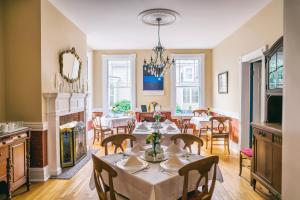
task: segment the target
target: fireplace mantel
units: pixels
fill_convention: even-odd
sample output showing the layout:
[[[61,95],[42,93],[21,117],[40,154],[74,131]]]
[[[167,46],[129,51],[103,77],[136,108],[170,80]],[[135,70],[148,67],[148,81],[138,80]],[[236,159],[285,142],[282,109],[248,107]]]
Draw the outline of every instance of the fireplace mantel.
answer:
[[[62,116],[80,112],[84,112],[84,123],[86,123],[87,105],[87,94],[81,93],[43,93],[43,97],[45,98],[46,102],[46,112],[48,124],[48,162],[50,175],[56,176],[61,173],[60,154],[60,141],[59,136],[60,116]]]

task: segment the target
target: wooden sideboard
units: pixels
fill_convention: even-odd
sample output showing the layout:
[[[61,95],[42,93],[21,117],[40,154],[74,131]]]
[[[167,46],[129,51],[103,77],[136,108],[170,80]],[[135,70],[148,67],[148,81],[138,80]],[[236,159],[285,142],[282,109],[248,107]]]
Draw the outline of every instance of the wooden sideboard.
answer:
[[[7,189],[7,198],[11,199],[13,190],[14,191],[23,185],[26,184],[28,191],[30,185],[29,178],[30,156],[29,152],[30,148],[30,128],[22,128],[17,131],[9,133],[0,134],[0,182],[5,182]]]
[[[280,199],[281,195],[281,189],[282,167],[282,130],[280,124],[272,123],[252,123],[253,133],[253,156],[251,168],[252,184],[254,190],[256,186],[256,181],[258,181],[271,191],[270,192],[277,198]]]
[[[136,118],[138,122],[145,121],[153,122],[155,121],[153,117],[154,112],[136,112]],[[162,118],[161,116],[161,121],[163,121],[167,119],[171,120],[171,112],[161,112]]]

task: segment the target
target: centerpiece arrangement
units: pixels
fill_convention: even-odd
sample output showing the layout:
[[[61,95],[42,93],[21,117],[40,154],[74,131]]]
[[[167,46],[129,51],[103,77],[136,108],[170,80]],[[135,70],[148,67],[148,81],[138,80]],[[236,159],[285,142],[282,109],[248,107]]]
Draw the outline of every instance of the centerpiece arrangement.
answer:
[[[164,160],[164,152],[161,146],[162,135],[159,131],[160,125],[161,113],[158,111],[156,111],[153,116],[155,120],[156,125],[152,127],[154,130],[154,132],[150,134],[146,137],[146,144],[150,144],[153,146],[150,148],[146,149],[145,154],[145,159],[148,161],[160,161]]]

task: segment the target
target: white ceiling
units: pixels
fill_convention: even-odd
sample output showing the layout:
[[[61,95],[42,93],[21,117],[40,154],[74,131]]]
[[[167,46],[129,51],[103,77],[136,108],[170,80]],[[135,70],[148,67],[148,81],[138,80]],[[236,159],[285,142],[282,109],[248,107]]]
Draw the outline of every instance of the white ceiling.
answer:
[[[162,45],[166,48],[177,48],[181,49],[186,48],[213,48],[237,29],[272,0],[48,0],[83,31],[87,34],[87,38],[88,46],[94,49],[146,49],[153,48],[157,42],[157,31],[156,27],[146,25],[138,20],[137,15],[142,11],[146,9],[157,8],[165,8],[172,9],[180,13],[181,17],[172,25],[162,27],[161,32]]]

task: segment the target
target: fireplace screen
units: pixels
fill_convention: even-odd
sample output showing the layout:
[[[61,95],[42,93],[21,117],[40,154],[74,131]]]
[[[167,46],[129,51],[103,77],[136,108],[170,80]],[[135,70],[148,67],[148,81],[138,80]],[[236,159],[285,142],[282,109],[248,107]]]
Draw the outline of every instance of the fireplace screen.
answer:
[[[86,133],[85,124],[82,122],[71,122],[60,126],[60,143],[61,165],[63,168],[73,166],[81,160],[87,153],[86,137]]]

